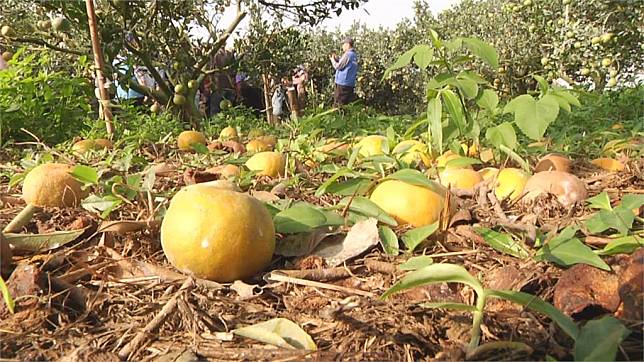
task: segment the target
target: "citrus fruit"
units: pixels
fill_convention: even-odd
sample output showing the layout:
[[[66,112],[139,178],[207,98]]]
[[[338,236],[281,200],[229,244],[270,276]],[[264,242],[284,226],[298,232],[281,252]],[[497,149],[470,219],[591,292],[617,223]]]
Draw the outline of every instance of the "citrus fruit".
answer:
[[[387,180],[378,185],[371,194],[370,200],[402,224],[407,224],[417,227],[428,225],[433,223],[439,220],[442,211],[444,200],[444,190],[441,185],[436,185],[436,191],[420,186],[410,184],[397,180]]]
[[[497,176],[497,180],[494,189],[495,195],[499,200],[504,199],[509,197],[511,200],[515,200],[520,197],[523,193],[525,185],[529,179],[529,175],[520,169],[512,168],[505,168],[500,170]]]
[[[28,204],[41,207],[69,207],[78,206],[87,193],[82,190],[82,184],[74,178],[71,174],[73,167],[67,164],[55,163],[47,163],[35,167],[26,175],[22,189],[23,198]]]
[[[245,164],[251,171],[257,171],[259,175],[274,177],[285,175],[285,160],[283,155],[278,152],[267,151],[257,153],[247,160]]]
[[[177,140],[177,144],[179,149],[185,151],[192,150],[192,144],[201,144],[206,145],[207,141],[203,133],[196,131],[184,131],[179,134]]]

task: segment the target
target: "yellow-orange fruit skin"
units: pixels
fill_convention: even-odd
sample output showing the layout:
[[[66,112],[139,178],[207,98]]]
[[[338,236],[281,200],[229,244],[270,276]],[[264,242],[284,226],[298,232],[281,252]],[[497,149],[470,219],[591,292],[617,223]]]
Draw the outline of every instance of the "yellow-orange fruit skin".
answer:
[[[553,171],[570,172],[570,168],[572,161],[568,158],[562,155],[554,154],[549,154],[540,159],[535,168],[535,173],[546,171]]]
[[[407,224],[417,227],[428,225],[433,223],[439,220],[443,206],[444,200],[444,196],[427,188],[410,184],[397,180],[389,180],[383,182],[375,188],[369,199],[394,218],[398,222],[402,224]]]
[[[260,140],[256,139],[248,142],[245,148],[248,153],[255,153],[259,152],[270,151],[271,147],[265,143]]]
[[[172,199],[161,226],[161,242],[163,250],[170,263],[183,272],[202,278],[220,282],[229,282],[239,279],[244,279],[254,275],[266,268],[270,262],[275,248],[275,232],[271,216],[261,202],[248,195],[229,190],[197,184],[182,189]]]
[[[487,167],[477,171],[484,181],[488,181],[488,180],[492,179],[498,175],[499,169],[492,167]]]
[[[261,136],[256,138],[256,139],[262,142],[270,147],[270,150],[273,150],[275,147],[277,143],[277,139],[275,136],[271,135],[265,135]]]
[[[609,158],[597,158],[599,159],[592,160],[591,163],[596,166],[607,171],[613,172],[617,172],[622,171],[625,169],[625,165],[621,162],[617,160]]]
[[[483,181],[482,176],[477,172],[471,169],[447,169],[440,173],[440,181],[443,186],[449,187],[453,189],[473,190],[475,186],[479,183]]]
[[[431,159],[428,152],[428,146],[419,141],[415,140],[406,140],[401,142],[395,146],[392,152],[393,154],[400,155],[400,159],[406,163],[410,164],[414,162],[421,161],[428,168],[431,164]]]
[[[326,154],[330,154],[338,156],[342,156],[347,154],[349,150],[350,146],[348,143],[335,140],[336,139],[330,139],[326,144],[321,146],[316,149],[316,151],[321,152]]]
[[[258,175],[270,176],[271,177],[283,176],[285,173],[285,158],[280,152],[267,151],[265,152],[261,152],[254,155],[248,159],[245,165],[252,171],[258,171]]]
[[[206,145],[207,141],[205,137],[201,132],[195,131],[182,131],[178,137],[177,142],[179,149],[185,151],[192,150],[191,145],[199,143],[200,144]]]
[[[226,164],[228,165],[223,166],[220,171],[221,176],[226,178],[239,177],[240,175],[240,169],[238,166],[230,164]]]
[[[71,175],[72,168],[70,165],[57,163],[46,163],[38,166],[31,170],[25,178],[22,189],[23,199],[29,204],[41,207],[73,207],[78,206],[86,194],[81,188],[82,184]]]
[[[232,126],[228,126],[223,129],[220,133],[219,138],[222,140],[233,140],[237,141],[239,138],[237,130],[233,127]]]
[[[540,195],[549,193],[555,195],[561,204],[565,206],[570,206],[578,202],[583,202],[587,197],[587,191],[584,183],[575,176],[569,173],[558,171],[545,171],[534,174],[527,182],[524,189],[525,195],[523,200],[530,201],[535,199]]]
[[[447,165],[450,161],[458,159],[463,158],[463,156],[456,154],[450,150],[449,150],[440,156],[436,158],[436,166],[440,168],[452,169],[472,169],[471,165],[459,165],[461,166]]]
[[[367,157],[385,154],[388,141],[386,137],[378,135],[373,135],[362,138],[355,146],[360,147],[359,155],[363,157]]]
[[[488,148],[485,148],[481,150],[479,157],[482,162],[486,163],[494,160],[494,154],[492,150]]]
[[[113,143],[110,140],[102,138],[100,138],[94,140],[95,144],[99,147],[108,149],[113,147]]]
[[[530,176],[522,170],[514,168],[505,168],[500,170],[497,176],[497,181],[494,189],[496,198],[500,199],[509,198],[514,201],[522,195],[526,184]]]

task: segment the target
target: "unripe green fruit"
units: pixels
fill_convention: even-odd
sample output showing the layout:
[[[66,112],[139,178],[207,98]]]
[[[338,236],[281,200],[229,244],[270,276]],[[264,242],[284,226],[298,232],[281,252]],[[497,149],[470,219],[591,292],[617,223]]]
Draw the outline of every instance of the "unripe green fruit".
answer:
[[[614,78],[616,77],[618,73],[617,71],[613,69],[614,70],[610,70],[609,75]]]
[[[71,24],[66,18],[62,17],[57,17],[52,20],[51,23],[52,28],[54,31],[58,31],[62,32],[70,30]]]
[[[528,30],[530,31],[528,32],[532,32],[531,33],[536,31],[537,28],[536,25],[530,25]]]
[[[182,84],[177,84],[174,88],[175,93],[182,94],[186,91],[185,86]]]
[[[566,37],[571,38],[575,37],[574,36],[574,32],[570,31],[569,30],[566,34]]]
[[[617,84],[617,79],[613,77],[614,78],[610,78],[607,84],[608,84],[609,87],[615,87]]]
[[[176,105],[184,105],[186,101],[186,97],[180,94],[175,94],[173,98],[173,103]]]
[[[531,6],[532,4],[532,0],[524,0],[523,5],[526,6]]]
[[[602,43],[607,43],[612,39],[613,35],[612,33],[608,33],[601,35],[600,39]]]
[[[601,40],[601,38],[599,37],[594,37],[591,39],[591,43],[594,44],[598,44]]]
[[[194,80],[190,80],[187,84],[189,89],[195,89],[197,86],[197,82]]]
[[[150,107],[150,111],[153,113],[158,113],[160,110],[160,106],[156,103],[155,103]]]
[[[604,67],[608,67],[612,64],[612,60],[609,58],[604,58],[603,60],[602,58],[601,65]]]
[[[0,34],[5,37],[12,37],[16,34],[15,33],[11,27],[7,25],[4,25],[0,30]]]
[[[545,57],[541,58],[541,63],[544,67],[545,66],[549,63],[549,59]]]
[[[571,3],[571,0],[563,0],[563,5],[567,5]]]
[[[590,74],[590,70],[587,68],[583,68],[580,70],[580,74],[583,76],[586,76]]]
[[[582,47],[582,43],[580,42],[575,42],[574,44],[574,48],[578,49]]]

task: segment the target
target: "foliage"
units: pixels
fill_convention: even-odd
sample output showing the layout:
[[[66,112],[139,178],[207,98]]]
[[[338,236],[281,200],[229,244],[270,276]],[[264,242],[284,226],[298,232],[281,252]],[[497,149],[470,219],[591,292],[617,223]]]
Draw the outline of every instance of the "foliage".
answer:
[[[10,68],[0,72],[0,146],[10,138],[17,141],[34,140],[20,129],[24,128],[33,133],[43,141],[50,143],[61,142],[75,136],[87,118],[92,117],[92,109],[86,100],[91,99],[92,86],[85,78],[70,76],[66,72],[48,70],[52,63],[52,59],[48,53],[41,54],[18,51],[10,63]],[[87,63],[87,57],[80,57],[77,68],[82,69]]]

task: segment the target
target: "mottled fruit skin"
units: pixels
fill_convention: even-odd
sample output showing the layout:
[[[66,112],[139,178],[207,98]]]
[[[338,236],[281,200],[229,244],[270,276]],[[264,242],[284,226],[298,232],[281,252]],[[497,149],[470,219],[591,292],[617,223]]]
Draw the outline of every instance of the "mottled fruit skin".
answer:
[[[252,171],[258,171],[258,175],[270,176],[271,177],[283,176],[285,173],[285,158],[280,152],[265,151],[267,152],[261,152],[254,155],[248,159],[245,165]]]
[[[178,137],[177,141],[179,149],[184,151],[193,149],[190,146],[196,143],[206,145],[207,141],[205,137],[201,132],[195,131],[183,131]]]
[[[518,199],[523,193],[524,188],[530,176],[522,170],[514,168],[503,168],[497,175],[497,180],[494,191],[496,196],[499,200],[504,199],[509,197],[512,201]]]
[[[475,186],[479,183],[483,181],[482,176],[477,172],[471,169],[447,169],[440,173],[440,181],[443,186],[449,187],[453,189],[473,190]]]
[[[380,155],[384,154],[388,152],[387,148],[388,142],[387,138],[383,136],[377,135],[372,135],[364,138],[355,145],[360,148],[359,153],[360,156],[365,157]]]
[[[234,191],[201,184],[197,184],[183,188],[173,198],[163,220],[161,228],[161,242],[163,250],[170,263],[183,272],[197,277],[220,282],[228,282],[253,276],[267,267],[271,260],[275,247],[275,232],[271,216],[261,202],[251,196]]]
[[[556,171],[569,172],[572,161],[568,158],[562,155],[556,154],[549,154],[540,159],[540,160],[535,167],[535,173],[546,171]]]
[[[401,224],[407,224],[417,227],[428,225],[438,221],[440,217],[444,202],[444,191],[440,185],[436,185],[441,192],[435,192],[427,188],[410,184],[397,180],[389,180],[383,182],[375,188],[369,199],[394,218]]]
[[[524,190],[525,194],[524,201],[532,201],[542,194],[551,194],[555,195],[561,204],[568,207],[576,203],[584,201],[587,197],[587,191],[584,183],[574,175],[566,172],[556,171],[546,171],[537,173],[530,178],[526,184]]]
[[[91,150],[107,149],[112,148],[113,145],[111,141],[107,139],[96,139],[94,140],[82,140],[75,143],[72,148],[72,151],[76,153],[83,154]]]
[[[271,150],[274,149],[274,148],[277,143],[277,139],[275,136],[271,135],[264,135],[256,138],[258,140],[270,146]]]
[[[29,204],[41,207],[77,207],[86,194],[81,188],[81,183],[71,176],[72,166],[58,163],[46,163],[38,166],[31,170],[25,178],[22,189],[23,193],[23,199]]]
[[[428,168],[431,164],[431,159],[428,152],[428,147],[424,144],[419,141],[415,140],[406,140],[401,142],[395,146],[392,152],[393,154],[400,155],[400,159],[405,163],[409,164],[420,161]]]
[[[229,126],[221,130],[219,137],[222,140],[238,140],[239,138],[237,131],[234,127],[230,126]]]
[[[223,166],[220,172],[221,176],[225,178],[239,177],[240,175],[240,169],[238,166],[230,164],[226,164],[228,165]]]
[[[272,148],[271,147],[265,143],[260,140],[255,139],[248,142],[245,148],[247,152],[252,154],[254,153],[268,151]]]

